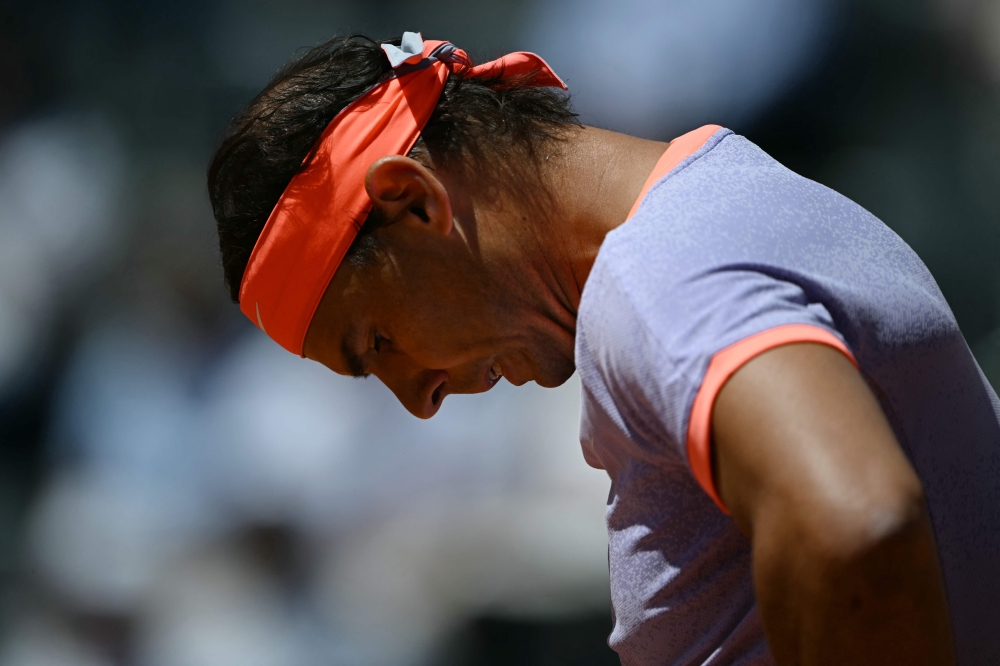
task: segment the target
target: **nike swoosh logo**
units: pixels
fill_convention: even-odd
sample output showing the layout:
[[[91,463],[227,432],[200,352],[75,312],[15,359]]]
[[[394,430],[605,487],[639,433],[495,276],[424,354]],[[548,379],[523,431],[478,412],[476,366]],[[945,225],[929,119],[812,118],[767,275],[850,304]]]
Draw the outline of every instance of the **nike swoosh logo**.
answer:
[[[258,326],[266,335],[266,330],[262,322],[262,321],[259,309],[259,303],[255,302],[255,306]]]

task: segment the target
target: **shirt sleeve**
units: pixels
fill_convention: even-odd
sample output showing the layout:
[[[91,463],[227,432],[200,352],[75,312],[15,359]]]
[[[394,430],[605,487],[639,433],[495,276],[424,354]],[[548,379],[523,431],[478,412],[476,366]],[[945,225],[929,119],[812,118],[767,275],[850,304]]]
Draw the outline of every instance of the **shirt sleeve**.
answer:
[[[716,268],[689,275],[673,284],[649,284],[641,271],[625,271],[623,275],[607,265],[591,276],[597,308],[604,315],[579,331],[594,360],[594,371],[607,392],[624,427],[646,458],[683,458],[700,487],[726,512],[711,475],[711,415],[717,395],[730,376],[755,356],[781,345],[804,342],[828,345],[844,353],[856,365],[854,357],[820,298],[789,276],[761,267],[735,266]]]

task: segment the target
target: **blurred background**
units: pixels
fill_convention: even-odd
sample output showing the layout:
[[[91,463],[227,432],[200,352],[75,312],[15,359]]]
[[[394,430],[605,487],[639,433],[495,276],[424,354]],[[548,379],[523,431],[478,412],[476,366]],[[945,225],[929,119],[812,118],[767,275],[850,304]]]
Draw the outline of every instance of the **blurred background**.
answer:
[[[721,123],[745,135],[797,172],[839,190],[873,211],[914,247],[937,278],[986,374],[1000,384],[1000,0],[404,0],[173,0],[3,0],[0,4],[0,666],[600,665],[618,663],[604,643],[611,624],[603,515],[608,479],[584,464],[576,438],[579,403],[577,379],[556,390],[501,385],[487,396],[451,396],[431,423],[410,418],[378,382],[347,380],[285,353],[251,326],[225,298],[203,174],[224,124],[298,49],[350,31],[386,38],[410,29],[453,41],[482,60],[517,48],[540,52],[567,81],[585,122],[664,140],[706,123]]]

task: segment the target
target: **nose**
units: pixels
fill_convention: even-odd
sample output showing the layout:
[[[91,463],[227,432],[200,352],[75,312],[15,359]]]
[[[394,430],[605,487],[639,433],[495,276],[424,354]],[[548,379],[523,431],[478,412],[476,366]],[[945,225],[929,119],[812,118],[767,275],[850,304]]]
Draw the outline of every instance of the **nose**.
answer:
[[[405,378],[380,377],[401,403],[410,413],[419,418],[428,419],[435,415],[439,409],[447,392],[448,373],[442,370],[421,370],[413,376]]]

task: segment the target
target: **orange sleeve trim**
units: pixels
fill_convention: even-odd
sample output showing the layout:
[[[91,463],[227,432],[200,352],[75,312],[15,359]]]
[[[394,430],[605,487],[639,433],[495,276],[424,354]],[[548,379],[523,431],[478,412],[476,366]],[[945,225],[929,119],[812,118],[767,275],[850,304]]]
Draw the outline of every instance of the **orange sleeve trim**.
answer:
[[[687,133],[671,141],[665,152],[658,161],[650,175],[645,182],[626,219],[631,218],[636,212],[651,187],[664,177],[685,159],[699,150],[715,133],[723,128],[718,125],[706,125]]]
[[[794,324],[776,327],[748,337],[720,351],[713,356],[691,408],[686,444],[687,454],[692,471],[698,483],[724,513],[729,514],[716,490],[712,473],[711,452],[711,427],[713,407],[719,393],[726,382],[736,371],[754,357],[776,347],[794,343],[815,343],[827,345],[840,351],[858,368],[857,363],[852,353],[840,339],[825,329],[812,325]]]

